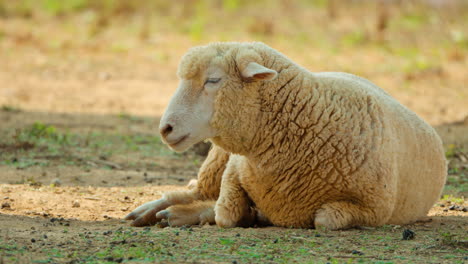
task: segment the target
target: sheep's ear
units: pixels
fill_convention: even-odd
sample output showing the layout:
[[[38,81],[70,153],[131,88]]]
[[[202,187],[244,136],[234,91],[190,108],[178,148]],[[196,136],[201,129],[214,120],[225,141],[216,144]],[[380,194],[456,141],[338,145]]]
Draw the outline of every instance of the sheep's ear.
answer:
[[[277,75],[276,71],[265,67],[259,64],[254,62],[250,62],[244,69],[241,74],[242,74],[242,77],[248,80],[270,80],[274,79]]]

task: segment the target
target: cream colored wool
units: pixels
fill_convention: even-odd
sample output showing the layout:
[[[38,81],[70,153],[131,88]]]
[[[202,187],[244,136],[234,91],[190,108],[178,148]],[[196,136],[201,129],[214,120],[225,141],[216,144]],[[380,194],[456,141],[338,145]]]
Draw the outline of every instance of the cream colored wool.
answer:
[[[162,199],[141,206],[127,217],[137,226],[152,224],[166,217],[172,225],[212,223],[225,227],[253,225],[257,221],[266,221],[278,226],[303,228],[322,226],[333,230],[358,226],[377,226],[385,224],[407,224],[423,218],[439,197],[446,178],[446,162],[441,141],[433,128],[377,86],[362,78],[347,73],[313,73],[299,66],[280,53],[262,43],[216,43],[191,49],[182,59],[178,73],[180,78],[191,83],[182,96],[193,105],[204,92],[205,72],[209,67],[222,69],[226,74],[220,88],[216,92],[209,128],[215,135],[210,139],[215,145],[200,170],[197,183],[189,191],[166,194]],[[257,64],[278,73],[274,79],[268,71],[249,79],[244,76]]]

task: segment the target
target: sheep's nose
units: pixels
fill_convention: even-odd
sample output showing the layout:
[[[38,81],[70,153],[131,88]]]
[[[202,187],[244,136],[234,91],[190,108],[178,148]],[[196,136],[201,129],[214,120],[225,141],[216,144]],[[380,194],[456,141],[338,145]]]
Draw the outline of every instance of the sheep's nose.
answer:
[[[173,130],[173,129],[172,125],[168,124],[167,124],[162,128],[161,128],[160,132],[161,134],[164,138],[168,136]]]

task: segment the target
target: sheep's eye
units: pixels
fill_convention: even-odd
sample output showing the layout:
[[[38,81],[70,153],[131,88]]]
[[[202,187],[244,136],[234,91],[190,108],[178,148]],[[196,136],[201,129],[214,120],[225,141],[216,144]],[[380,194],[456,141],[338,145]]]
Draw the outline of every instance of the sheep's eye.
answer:
[[[217,83],[222,79],[220,78],[209,78],[205,81],[205,85],[209,83],[213,83],[213,84]]]

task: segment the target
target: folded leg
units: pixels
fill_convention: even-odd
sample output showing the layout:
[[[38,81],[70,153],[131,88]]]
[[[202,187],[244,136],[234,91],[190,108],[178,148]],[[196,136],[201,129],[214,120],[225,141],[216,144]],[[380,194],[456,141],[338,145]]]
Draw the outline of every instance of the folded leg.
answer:
[[[191,190],[192,191],[187,191],[171,192],[164,194],[161,199],[149,202],[142,205],[137,208],[124,218],[127,220],[134,220],[130,225],[138,227],[142,226],[153,225],[162,220],[158,216],[157,218],[156,214],[172,205],[177,204],[187,204],[191,203],[197,199],[198,195],[195,191]]]
[[[347,201],[338,201],[325,204],[316,212],[314,223],[315,227],[322,227],[333,230],[344,229],[359,226],[375,226],[385,224],[386,220],[390,217],[391,209],[378,211],[387,211],[387,214],[380,214],[376,212],[376,207],[372,205],[364,206]],[[384,209],[383,207],[378,209]]]
[[[176,226],[204,224],[215,224],[215,215],[214,210],[215,200],[209,200],[207,201],[195,201],[189,204],[181,204],[172,206],[164,210],[157,213],[157,218],[162,219],[167,219],[170,226]]]
[[[183,205],[192,203],[199,200],[214,200],[218,198],[220,189],[221,179],[223,173],[230,154],[217,146],[214,146],[210,151],[208,156],[200,169],[197,181],[191,181],[188,186],[188,190],[175,192],[171,192],[164,194],[162,198],[157,200],[146,203],[137,208],[124,218],[127,220],[133,220],[131,225],[136,226],[142,226],[153,225],[162,220],[155,214],[171,206],[180,204]]]

